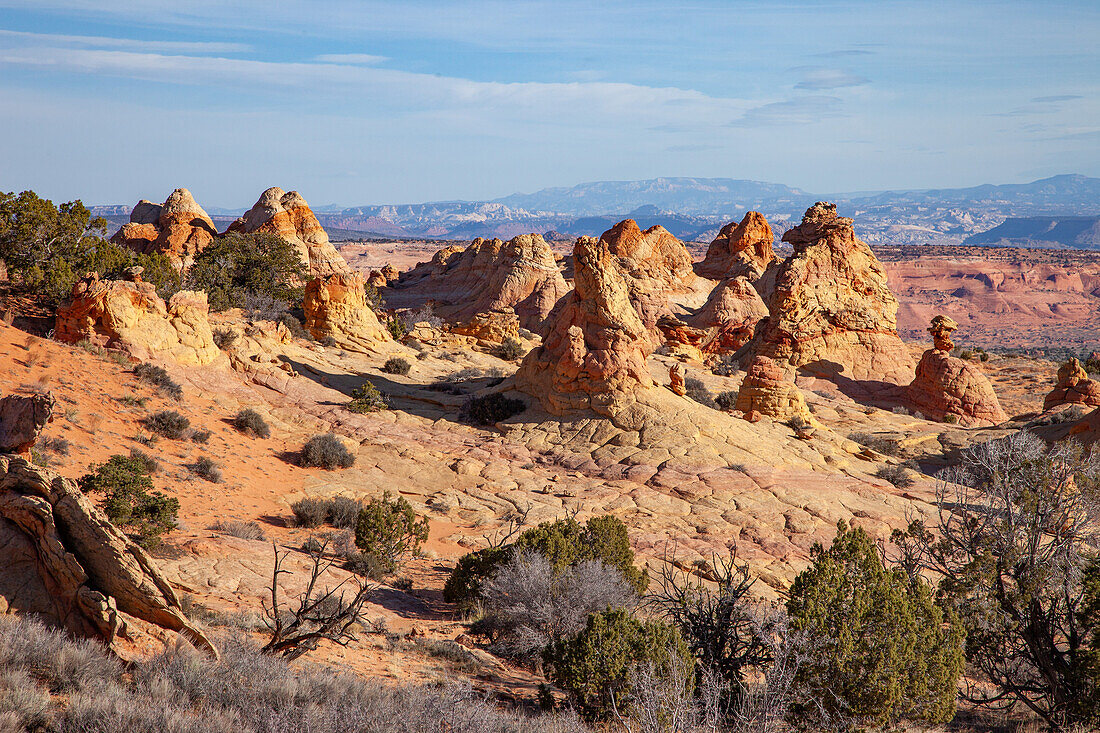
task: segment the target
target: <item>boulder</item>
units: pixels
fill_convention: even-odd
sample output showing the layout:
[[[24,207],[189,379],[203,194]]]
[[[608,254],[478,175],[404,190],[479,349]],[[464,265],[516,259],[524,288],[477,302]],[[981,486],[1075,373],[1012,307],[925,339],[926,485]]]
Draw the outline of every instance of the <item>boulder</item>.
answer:
[[[734,408],[746,415],[765,415],[781,421],[800,418],[808,425],[811,421],[811,414],[800,389],[791,381],[787,379],[783,368],[772,359],[762,356],[756,356],[750,363],[737,395]]]
[[[210,217],[196,201],[188,189],[182,188],[173,191],[161,206],[146,200],[140,201],[131,212],[130,223],[123,225],[110,240],[143,254],[156,253],[164,254],[176,268],[182,271],[191,265],[195,256],[217,236],[217,231]]]
[[[550,414],[561,415],[573,410],[590,409],[612,418],[634,403],[636,391],[651,387],[653,382],[645,360],[653,350],[646,328],[630,301],[626,279],[605,241],[584,236],[577,241],[574,250],[575,289],[561,300],[548,319],[549,327],[541,345],[525,357],[515,377],[517,388],[536,396]]]
[[[760,321],[768,316],[767,307],[749,280],[743,276],[722,280],[713,291],[705,304],[695,313],[681,320],[672,316],[662,316],[656,324],[673,354],[682,353],[701,360],[717,355],[735,353],[751,340]]]
[[[926,351],[917,365],[915,378],[906,391],[906,399],[909,407],[929,418],[942,421],[952,416],[962,427],[987,427],[1005,422],[1008,418],[1001,407],[991,384],[980,368],[970,362],[949,355],[954,345],[950,336],[958,327],[953,320],[944,316],[936,316],[928,330],[934,340],[934,347]]]
[[[510,308],[475,314],[468,322],[451,327],[451,331],[457,334],[469,336],[487,344],[499,344],[508,339],[519,339],[520,320],[515,312]]]
[[[466,248],[450,246],[437,252],[431,262],[421,264],[400,276],[396,283],[383,271],[391,289],[387,294],[387,302],[395,307],[415,307],[431,302],[436,315],[452,323],[461,324],[469,322],[479,313],[513,310],[523,328],[541,330],[547,316],[558,300],[568,292],[568,286],[549,246],[539,234],[525,234],[505,242],[499,239],[476,239]]]
[[[772,263],[778,260],[773,248],[774,235],[771,227],[763,215],[755,211],[749,211],[740,222],[730,222],[721,229],[718,235],[710,244],[703,260],[694,265],[695,273],[702,277],[717,280],[736,277],[745,277],[754,283]]]
[[[52,394],[48,392],[43,394],[23,395],[8,395],[0,399],[0,453],[26,453],[36,442],[39,435],[52,418],[55,400]]]
[[[794,253],[776,269],[774,289],[768,303],[769,314],[749,348],[750,355],[762,355],[826,378],[843,378],[904,385],[912,380],[913,369],[908,350],[897,334],[896,317],[899,303],[889,289],[883,267],[867,245],[856,237],[851,218],[837,216],[835,205],[819,202],[806,211],[801,224],[785,233],[782,240],[793,245]]]
[[[1090,379],[1088,373],[1076,358],[1072,358],[1067,362],[1061,365],[1058,370],[1056,387],[1044,398],[1044,411],[1063,404],[1077,404],[1096,407],[1100,405],[1100,383]]]
[[[361,274],[353,272],[342,272],[313,278],[306,286],[303,304],[306,328],[314,338],[320,341],[331,339],[342,348],[354,351],[373,351],[378,345],[392,340],[388,330],[380,324],[377,317],[366,301],[364,281]]]
[[[186,619],[174,590],[149,555],[109,522],[71,480],[14,456],[0,456],[0,595],[0,613],[30,614],[79,636],[101,638],[118,651],[139,632],[135,618],[165,630],[177,632],[199,648],[215,656],[217,652],[200,629]]]
[[[669,299],[671,295],[689,293],[694,290],[697,278],[692,267],[692,258],[682,242],[665,229],[658,225],[642,231],[633,219],[626,219],[605,232],[600,237],[625,277],[630,300],[646,328],[656,333],[656,324],[661,316],[670,314]]]
[[[100,280],[93,272],[75,283],[70,299],[57,310],[54,336],[59,341],[74,343],[86,340],[104,347],[120,349],[140,360],[155,357],[169,359],[185,365],[206,365],[216,360],[220,355],[209,324],[207,299],[205,292],[181,291],[172,296],[167,304],[157,294],[153,284],[144,282]]]
[[[302,196],[296,191],[284,192],[281,188],[273,187],[263,192],[254,206],[229,226],[226,233],[234,232],[246,234],[261,232],[277,234],[295,246],[303,262],[308,264],[310,278],[314,278],[352,271],[345,260],[330,242],[327,234]]]

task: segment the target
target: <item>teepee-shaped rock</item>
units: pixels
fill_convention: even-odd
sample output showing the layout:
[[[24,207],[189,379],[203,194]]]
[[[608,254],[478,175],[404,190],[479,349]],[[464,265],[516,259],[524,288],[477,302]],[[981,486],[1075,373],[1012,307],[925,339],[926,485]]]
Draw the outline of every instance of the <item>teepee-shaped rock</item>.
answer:
[[[897,335],[896,320],[898,301],[888,288],[885,270],[867,245],[855,236],[852,219],[837,216],[835,205],[819,202],[806,211],[801,224],[785,233],[782,240],[792,244],[795,252],[779,266],[769,304],[770,315],[750,348],[752,354],[765,356],[824,376],[904,384],[912,380],[912,363],[905,345]]]
[[[989,380],[979,368],[970,362],[949,355],[954,345],[950,336],[959,326],[947,316],[936,316],[928,329],[934,340],[933,348],[926,351],[917,366],[915,378],[906,391],[909,406],[927,417],[942,421],[952,419],[964,427],[984,427],[999,424],[1007,420]]]
[[[811,422],[811,414],[800,389],[792,382],[787,380],[783,368],[773,360],[762,356],[756,356],[750,364],[738,392],[734,407],[750,417],[755,413],[768,416],[778,420],[787,420],[799,417],[807,423]]]
[[[559,304],[549,318],[549,328],[541,345],[526,356],[516,375],[516,388],[538,397],[549,413],[560,415],[572,410],[591,409],[610,418],[633,402],[636,390],[653,385],[646,359],[653,349],[645,327],[630,301],[627,283],[606,241],[583,236],[576,244],[573,252],[575,287]]]
[[[772,228],[761,213],[749,210],[740,222],[728,222],[710,244],[703,260],[694,265],[695,273],[702,277],[718,280],[742,276],[754,282],[762,275],[769,265],[778,259],[773,250],[774,235]]]
[[[364,282],[361,274],[349,272],[333,274],[315,278],[307,284],[303,301],[306,328],[314,338],[321,342],[331,338],[340,347],[354,351],[370,350],[377,345],[392,340],[389,332],[382,326],[366,301]]]
[[[692,259],[683,243],[664,228],[658,225],[642,231],[633,219],[625,219],[602,234],[600,238],[625,276],[630,300],[647,329],[654,329],[659,318],[669,313],[669,295],[692,292],[697,277],[692,268]]]
[[[129,223],[122,226],[111,238],[111,242],[125,246],[139,253],[146,254],[157,252],[166,255],[177,269],[184,270],[192,264],[194,257],[213,240],[217,232],[212,220],[186,188],[173,190],[162,206],[146,200],[140,201],[132,211]]]
[[[699,311],[681,320],[670,316],[663,316],[657,323],[672,353],[682,353],[700,360],[713,355],[734,353],[752,339],[757,324],[769,314],[763,301],[747,277],[739,277],[722,280]]]
[[[350,267],[330,242],[327,234],[302,196],[296,191],[284,192],[281,188],[273,187],[263,192],[254,206],[229,226],[226,233],[234,232],[245,233],[266,232],[279,235],[296,247],[303,262],[308,264],[310,277],[316,278],[342,272],[350,272]]]
[[[1076,404],[1090,406],[1100,406],[1100,382],[1090,379],[1088,373],[1081,365],[1078,359],[1072,358],[1060,366],[1057,373],[1057,382],[1055,388],[1044,398],[1044,411],[1063,404]]]

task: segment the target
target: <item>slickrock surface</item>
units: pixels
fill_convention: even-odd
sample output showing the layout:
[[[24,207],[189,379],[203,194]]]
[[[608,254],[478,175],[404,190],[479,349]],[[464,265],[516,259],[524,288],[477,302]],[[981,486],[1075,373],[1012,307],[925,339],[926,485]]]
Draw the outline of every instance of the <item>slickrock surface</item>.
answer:
[[[1100,405],[1100,383],[1090,379],[1087,372],[1076,358],[1072,358],[1067,362],[1061,365],[1058,370],[1056,387],[1044,398],[1044,410],[1048,410],[1056,406],[1064,404],[1078,404],[1096,407]]]
[[[889,289],[883,268],[868,246],[855,236],[851,218],[837,216],[835,205],[819,202],[806,211],[801,224],[785,233],[782,240],[793,244],[794,252],[777,270],[774,291],[768,304],[771,315],[750,347],[751,352],[799,367],[810,373],[843,377],[850,380],[906,384],[913,378],[912,361],[895,328],[898,302]]]
[[[695,313],[681,319],[671,316],[663,316],[656,323],[673,354],[681,353],[701,362],[714,355],[732,354],[751,340],[760,321],[768,316],[768,310],[757,291],[746,277],[740,276],[721,281],[711,293],[706,303]]]
[[[645,360],[653,349],[646,328],[630,300],[627,282],[605,241],[587,237],[579,239],[574,250],[575,288],[548,317],[549,326],[542,345],[528,354],[516,375],[516,384],[519,389],[537,397],[550,413],[559,414],[590,408],[603,415],[611,416],[620,412],[632,403],[636,391],[650,387],[652,380]]]
[[[322,341],[329,339],[344,348],[357,351],[369,350],[392,340],[388,330],[380,324],[377,317],[366,301],[363,277],[358,273],[346,272],[317,277],[311,280],[306,286],[303,302],[306,328],[315,339]]]
[[[783,421],[793,418],[800,418],[808,424],[811,420],[811,415],[801,391],[795,384],[787,379],[783,369],[774,361],[764,356],[757,356],[751,362],[737,394],[735,409],[739,410],[747,415],[754,412]]]
[[[166,255],[176,268],[182,270],[190,266],[195,255],[202,251],[217,235],[217,231],[210,217],[195,200],[189,190],[182,188],[173,191],[162,206],[143,199],[134,207],[128,224],[124,225],[112,236],[111,241],[129,247],[139,253],[159,252]]]
[[[396,283],[388,277],[390,289],[385,294],[390,307],[417,307],[431,301],[437,314],[452,323],[467,323],[480,313],[512,309],[518,317],[521,327],[539,331],[556,302],[569,291],[550,246],[537,234],[526,234],[507,241],[476,239],[465,249],[451,246],[437,252],[431,262],[421,264],[400,276]]]
[[[207,637],[184,616],[176,593],[148,555],[111,524],[72,481],[17,457],[0,456],[0,603],[0,611],[35,614],[78,635],[100,637],[119,650],[125,639],[134,639],[138,629],[131,630],[128,615],[181,634],[197,646],[216,654]]]
[[[944,420],[951,416],[963,427],[980,427],[997,425],[1007,420],[989,380],[977,365],[949,355],[953,345],[951,334],[959,327],[953,320],[942,315],[934,318],[928,331],[934,338],[933,348],[925,352],[918,364],[914,380],[907,389],[907,399],[910,407],[935,420]]]
[[[192,365],[206,365],[216,360],[221,353],[214,344],[208,317],[206,292],[181,291],[172,296],[167,304],[156,294],[154,284],[142,282],[101,280],[93,273],[75,284],[69,300],[58,309],[54,337],[61,341],[74,344],[85,340],[107,348],[121,349],[137,359],[144,360],[154,356]]]
[[[27,453],[37,440],[40,433],[52,419],[55,400],[51,393],[46,393],[23,395],[7,395],[0,399],[0,453]]]
[[[265,232],[277,234],[296,246],[303,262],[308,264],[311,279],[351,271],[345,260],[330,242],[327,234],[302,196],[296,191],[284,192],[281,188],[273,187],[263,192],[254,206],[229,226],[227,231],[244,233]]]
[[[777,258],[773,249],[774,235],[771,227],[763,215],[755,211],[749,211],[740,222],[727,223],[708,247],[704,259],[694,265],[695,273],[702,277],[717,280],[738,277],[745,277],[755,282]]]

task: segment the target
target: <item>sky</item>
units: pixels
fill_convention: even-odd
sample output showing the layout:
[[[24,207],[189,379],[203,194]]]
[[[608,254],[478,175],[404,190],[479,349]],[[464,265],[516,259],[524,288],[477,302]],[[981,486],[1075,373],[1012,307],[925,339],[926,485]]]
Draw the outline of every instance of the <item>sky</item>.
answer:
[[[1100,1],[1002,1],[804,0],[800,2],[556,0],[452,2],[349,0],[0,0],[0,191],[32,189],[56,201],[79,198],[90,204],[131,204],[142,198],[162,201],[175,187],[187,187],[205,207],[248,207],[269,185],[299,190],[312,205],[347,205],[483,199],[590,181],[678,176],[739,178],[782,183],[816,193],[1024,182],[1060,173],[1100,174]]]

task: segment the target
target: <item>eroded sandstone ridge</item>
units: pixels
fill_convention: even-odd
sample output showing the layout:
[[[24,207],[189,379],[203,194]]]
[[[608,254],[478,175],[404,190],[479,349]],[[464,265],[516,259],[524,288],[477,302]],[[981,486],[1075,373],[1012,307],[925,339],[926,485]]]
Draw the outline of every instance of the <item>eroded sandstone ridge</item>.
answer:
[[[1005,422],[1007,417],[1001,408],[991,384],[980,368],[967,361],[949,355],[954,345],[950,335],[959,327],[951,318],[940,315],[934,318],[928,331],[933,337],[933,348],[926,351],[917,366],[916,375],[906,392],[909,406],[929,418],[942,421],[953,420],[965,427],[987,427]]]
[[[740,222],[730,222],[721,229],[718,235],[710,244],[703,260],[695,264],[694,269],[699,276],[716,280],[743,276],[754,282],[762,275],[769,265],[778,259],[773,250],[774,235],[772,228],[761,213],[749,210]]]
[[[29,452],[41,432],[52,419],[55,400],[51,392],[41,394],[23,395],[8,395],[0,399],[0,452],[21,453]]]
[[[17,457],[0,455],[0,582],[0,613],[32,614],[78,635],[103,639],[117,649],[126,640],[139,633],[133,618],[182,634],[196,646],[216,655],[216,651],[204,634],[187,619],[171,586],[145,551],[116,529],[72,481]]]
[[[329,338],[342,348],[355,351],[369,350],[381,343],[392,340],[388,331],[382,326],[366,301],[364,281],[360,273],[346,272],[313,278],[306,286],[303,302],[306,328],[315,339],[322,342]]]
[[[819,202],[806,211],[801,224],[785,233],[782,240],[792,244],[795,252],[779,266],[769,304],[770,314],[750,351],[823,376],[904,384],[912,380],[912,361],[896,330],[897,300],[888,287],[884,269],[869,247],[855,235],[852,219],[838,216],[834,204]]]
[[[647,329],[654,329],[659,318],[669,313],[669,295],[691,292],[696,284],[696,276],[692,267],[692,259],[682,242],[661,226],[657,225],[642,231],[634,220],[628,219],[619,223],[601,235],[600,239],[605,245],[624,275],[630,300]]]
[[[218,358],[220,352],[214,342],[208,319],[208,308],[206,292],[181,291],[172,296],[167,304],[157,294],[153,284],[139,281],[121,281],[101,280],[93,273],[84,277],[75,284],[68,301],[58,308],[55,327],[55,338],[69,344],[86,340],[104,347],[120,349],[141,360],[155,356],[172,360],[185,365],[206,365]]]
[[[653,349],[646,328],[630,300],[627,283],[606,241],[584,236],[577,241],[573,252],[575,287],[559,304],[549,318],[550,324],[541,346],[528,354],[516,375],[516,387],[536,396],[549,413],[560,415],[570,411],[589,408],[603,415],[613,416],[633,401],[635,391],[653,385],[646,359]]]
[[[431,262],[422,264],[401,275],[397,283],[382,272],[394,289],[392,296],[386,295],[396,304],[411,305],[431,301],[438,315],[456,324],[470,323],[479,314],[512,309],[523,328],[540,329],[554,305],[569,290],[552,250],[539,234],[525,234],[504,242],[499,239],[476,239],[464,249],[452,245],[437,252]]]
[[[787,379],[782,367],[773,360],[762,356],[756,356],[749,365],[746,375],[739,389],[735,403],[735,409],[742,412],[751,420],[756,415],[762,415],[783,421],[799,418],[808,424],[811,419],[811,414],[800,389],[792,382]]]
[[[112,236],[111,241],[128,247],[137,252],[146,254],[156,252],[166,255],[177,269],[184,270],[192,264],[195,255],[202,251],[218,235],[212,220],[186,188],[180,188],[173,191],[162,206],[146,200],[140,201],[132,211],[129,223],[124,225]]]
[[[236,232],[243,233],[267,232],[279,235],[297,248],[303,262],[308,264],[311,278],[351,271],[345,260],[330,242],[327,234],[302,196],[296,191],[284,192],[281,188],[273,187],[263,192],[254,206],[229,226],[226,233]]]
[[[1044,398],[1044,411],[1063,404],[1076,404],[1090,406],[1100,406],[1100,383],[1090,379],[1088,373],[1076,358],[1072,358],[1067,362],[1061,365],[1058,370],[1056,387]]]
[[[706,303],[695,313],[681,320],[672,316],[662,316],[657,323],[672,354],[683,354],[702,362],[715,355],[734,353],[751,340],[760,321],[768,316],[768,310],[757,291],[745,276],[723,279],[711,293]]]

